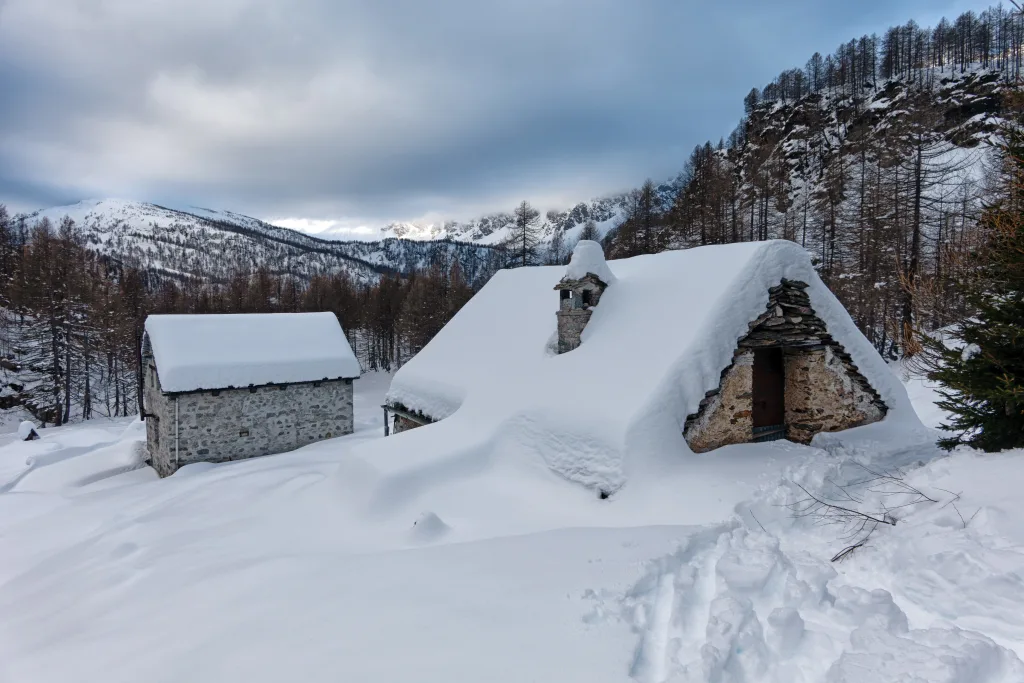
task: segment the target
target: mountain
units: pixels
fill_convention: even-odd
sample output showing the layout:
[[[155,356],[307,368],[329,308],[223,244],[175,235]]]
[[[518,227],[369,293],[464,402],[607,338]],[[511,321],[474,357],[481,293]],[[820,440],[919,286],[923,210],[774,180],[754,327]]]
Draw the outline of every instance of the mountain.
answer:
[[[385,273],[406,274],[429,266],[436,261],[448,263],[457,258],[469,282],[490,276],[496,261],[495,249],[485,244],[458,243],[453,239],[418,241],[391,237],[372,242],[331,240],[272,225],[261,220],[235,213],[194,207],[187,210],[179,210],[144,202],[106,199],[83,201],[73,205],[56,207],[14,217],[15,224],[26,228],[45,218],[56,227],[65,216],[74,220],[88,247],[124,264],[139,267],[159,277],[181,278],[191,276],[224,281],[234,272],[266,267],[274,274],[289,274],[307,280],[315,274],[345,272],[357,283],[375,282]]]
[[[468,282],[475,283],[487,278],[501,261],[494,247],[507,239],[514,220],[511,213],[498,212],[468,221],[445,221],[437,224],[391,223],[379,229],[379,239],[371,241],[331,239],[331,232],[311,235],[234,212],[195,207],[177,209],[139,201],[112,199],[95,199],[16,216],[14,222],[27,226],[47,218],[55,227],[66,216],[75,221],[89,247],[123,263],[140,267],[159,276],[179,279],[188,276],[225,280],[232,272],[265,266],[277,274],[290,273],[306,280],[316,273],[346,272],[355,282],[373,282],[386,273],[408,274],[437,262],[448,263],[457,257]],[[550,242],[558,232],[571,245],[587,222],[592,220],[602,236],[620,224],[628,213],[630,192],[583,201],[566,210],[547,212],[538,224],[542,242]],[[664,203],[669,205],[680,187],[677,180],[657,186]]]
[[[985,206],[997,199],[1000,129],[1020,114],[1018,77],[1011,62],[978,61],[955,65],[939,62],[940,52],[893,73],[847,68],[810,85],[786,72],[776,81],[748,95],[745,116],[728,140],[696,146],[686,165],[680,191],[670,209],[656,218],[656,249],[783,238],[803,244],[813,255],[822,278],[879,350],[893,357],[918,351],[920,332],[942,328],[970,314],[963,292],[973,277],[969,256],[985,238],[978,221]],[[638,221],[632,219],[615,231],[607,247],[612,258],[641,254]],[[889,63],[889,58],[866,38],[863,47],[843,54],[849,64]]]
[[[484,245],[498,245],[507,238],[514,219],[510,211],[492,213],[467,221],[449,220],[434,223],[424,222],[393,222],[379,229],[378,234],[381,239],[395,238],[420,241],[433,240],[452,240]],[[568,209],[548,211],[542,215],[539,227],[542,241],[549,242],[556,232],[561,232],[565,242],[570,244],[578,237],[583,225],[592,220],[600,234],[604,235],[619,225],[628,214],[631,192],[621,192],[580,202]],[[657,190],[663,203],[669,205],[680,188],[681,180],[677,178],[658,185]],[[318,234],[320,236],[332,236],[329,230]]]

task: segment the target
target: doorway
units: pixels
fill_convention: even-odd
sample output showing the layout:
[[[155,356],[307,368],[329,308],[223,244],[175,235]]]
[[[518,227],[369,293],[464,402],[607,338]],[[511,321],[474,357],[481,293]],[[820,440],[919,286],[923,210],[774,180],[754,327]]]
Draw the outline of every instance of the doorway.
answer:
[[[785,414],[785,369],[782,348],[755,350],[754,355],[752,390],[752,404],[753,442],[760,442],[784,439],[786,435]]]

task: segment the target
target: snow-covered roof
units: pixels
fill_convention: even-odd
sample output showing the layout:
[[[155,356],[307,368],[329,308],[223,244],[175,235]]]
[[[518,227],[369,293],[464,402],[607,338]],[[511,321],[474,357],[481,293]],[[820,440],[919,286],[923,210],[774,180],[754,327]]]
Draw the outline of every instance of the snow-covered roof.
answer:
[[[902,385],[813,270],[808,252],[790,241],[771,241],[696,248],[607,262],[616,279],[604,293],[582,335],[582,346],[562,355],[555,354],[557,296],[553,289],[566,272],[562,267],[524,268],[499,272],[430,343],[395,375],[387,399],[445,422],[409,433],[432,432],[452,450],[454,441],[476,440],[471,450],[479,453],[481,444],[514,440],[518,451],[536,453],[560,474],[585,483],[616,486],[624,482],[627,454],[689,452],[682,434],[687,415],[695,412],[706,392],[716,387],[749,323],[765,311],[770,288],[785,278],[809,283],[807,291],[815,310],[889,408],[885,423],[907,420],[920,427]]]
[[[147,318],[145,327],[157,368],[162,390],[166,392],[181,392],[359,377],[361,369],[334,313],[313,313],[178,315],[152,315]]]
[[[615,278],[605,259],[602,247],[598,242],[590,240],[580,240],[575,247],[565,273],[565,279],[578,280],[590,273],[598,277],[604,284],[609,285],[613,283]]]

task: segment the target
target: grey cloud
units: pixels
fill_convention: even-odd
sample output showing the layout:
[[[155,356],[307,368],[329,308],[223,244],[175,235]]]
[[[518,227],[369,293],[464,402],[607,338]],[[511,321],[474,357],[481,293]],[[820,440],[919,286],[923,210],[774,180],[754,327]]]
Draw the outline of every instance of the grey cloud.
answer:
[[[944,11],[951,14],[966,8],[929,0],[872,0],[843,4],[808,0],[718,3],[674,0],[450,1],[209,0],[0,0],[0,199],[13,205],[46,204],[84,196],[119,196],[222,207],[253,214],[379,222],[412,218],[430,211],[453,215],[526,196],[539,202],[577,192],[579,199],[676,173],[692,145],[727,134],[739,117],[742,94],[817,50],[826,51],[857,33],[917,17],[923,24]]]

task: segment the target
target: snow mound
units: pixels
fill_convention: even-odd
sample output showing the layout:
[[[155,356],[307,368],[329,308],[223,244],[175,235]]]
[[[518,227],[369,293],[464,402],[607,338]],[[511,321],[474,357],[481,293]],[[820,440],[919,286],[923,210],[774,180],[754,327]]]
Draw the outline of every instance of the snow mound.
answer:
[[[15,492],[48,492],[79,488],[144,467],[147,454],[146,450],[144,424],[137,419],[125,429],[119,438],[109,443],[100,443],[98,447],[74,449],[84,451],[68,458],[51,461],[46,455],[33,457],[26,460],[28,468],[9,489]]]
[[[27,440],[36,431],[36,427],[34,423],[30,421],[22,421],[19,425],[17,432],[19,440]]]
[[[436,514],[430,511],[426,511],[420,515],[413,523],[412,536],[414,540],[423,541],[435,541],[446,535],[450,531],[450,527]]]
[[[890,409],[883,423],[861,427],[885,439],[912,437],[923,429],[904,388],[815,272],[807,252],[792,242],[772,241],[696,248],[607,262],[617,282],[604,293],[582,335],[582,345],[569,353],[552,356],[547,350],[556,326],[557,294],[553,289],[565,272],[556,266],[500,271],[394,378],[387,399],[442,422],[386,440],[367,456],[378,467],[408,472],[409,477],[430,477],[429,472],[488,468],[496,456],[540,460],[563,478],[613,492],[649,464],[672,462],[691,452],[682,433],[687,416],[696,411],[706,392],[716,387],[749,323],[765,311],[770,289],[784,278],[808,283],[807,292],[816,311]]]
[[[145,327],[155,360],[162,390],[166,392],[180,392],[360,377],[360,367],[334,313],[317,313],[170,315],[152,315],[147,318]]]
[[[602,247],[598,242],[591,240],[580,240],[575,247],[565,273],[565,278],[575,280],[581,279],[589,273],[595,275],[607,285],[612,284],[615,280],[615,276],[606,262]]]
[[[903,683],[908,681],[934,683],[1007,683],[1024,680],[1024,665],[1014,654],[981,634],[957,629],[922,629],[903,634],[869,625],[855,630],[851,636],[851,649],[843,653],[828,671],[827,683]]]

